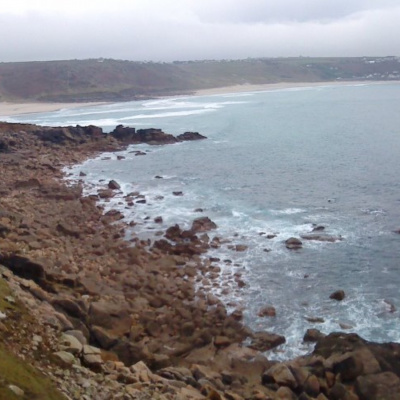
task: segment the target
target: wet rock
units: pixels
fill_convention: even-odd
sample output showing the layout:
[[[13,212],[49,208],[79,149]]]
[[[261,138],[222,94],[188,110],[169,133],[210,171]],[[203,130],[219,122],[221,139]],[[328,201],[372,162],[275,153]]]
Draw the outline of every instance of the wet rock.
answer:
[[[303,338],[303,341],[306,342],[317,342],[317,341],[325,336],[322,332],[317,329],[307,329],[307,330]]]
[[[217,225],[208,217],[202,217],[194,220],[192,224],[191,231],[196,232],[204,232],[212,230],[217,228]]]
[[[253,333],[251,342],[249,346],[251,348],[263,352],[269,350],[278,346],[286,342],[285,337],[277,334],[266,332]]]
[[[110,189],[100,189],[99,188],[98,193],[99,198],[103,199],[107,199],[113,197],[114,195],[113,191]]]
[[[183,192],[181,191],[173,191],[173,195],[176,196],[183,196]]]
[[[206,137],[202,135],[197,132],[185,132],[185,133],[178,135],[177,134],[177,139],[181,141],[189,141],[206,139]]]
[[[286,248],[291,249],[289,250],[294,250],[302,248],[302,242],[297,238],[291,237],[285,241],[285,244]]]
[[[333,299],[337,301],[342,301],[345,297],[345,292],[342,290],[338,290],[334,292],[328,297],[331,299]]]
[[[324,318],[320,317],[310,317],[306,316],[305,318],[308,322],[315,323],[323,323],[325,322]]]
[[[301,235],[301,238],[305,240],[317,241],[324,242],[335,242],[343,240],[344,239],[340,236],[329,235],[323,234],[325,235],[319,234],[309,234],[305,235]]]
[[[108,188],[112,190],[120,190],[121,187],[120,186],[115,180],[110,180],[108,184]]]
[[[234,245],[234,250],[238,252],[242,252],[247,250],[248,248],[248,246],[247,245],[239,244],[235,246]]]
[[[261,308],[257,314],[260,317],[275,317],[276,315],[276,311],[275,307],[271,306],[266,306],[262,308]]]
[[[154,222],[157,223],[163,223],[163,218],[160,216],[158,216],[154,218]]]

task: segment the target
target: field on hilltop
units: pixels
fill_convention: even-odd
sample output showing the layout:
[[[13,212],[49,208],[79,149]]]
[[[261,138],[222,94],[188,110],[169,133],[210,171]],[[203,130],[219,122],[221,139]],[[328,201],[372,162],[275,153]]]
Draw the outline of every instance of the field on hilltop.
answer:
[[[352,80],[400,80],[400,59],[394,57],[322,58],[297,57],[299,58],[264,58],[240,60],[226,60],[184,61],[169,63],[139,62],[105,59],[6,63],[0,63],[0,101],[116,101],[132,100],[166,95],[185,94],[202,89],[244,84],[261,84],[283,82],[310,82]]]

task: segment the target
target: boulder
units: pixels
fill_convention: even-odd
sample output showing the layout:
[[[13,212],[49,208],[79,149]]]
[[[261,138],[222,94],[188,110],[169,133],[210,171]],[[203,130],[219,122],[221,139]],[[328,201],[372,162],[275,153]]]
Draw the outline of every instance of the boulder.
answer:
[[[285,386],[293,389],[297,388],[298,384],[296,379],[290,370],[286,365],[282,363],[278,363],[267,370],[262,376],[262,383],[265,384],[277,383],[279,385]]]
[[[259,332],[253,334],[251,342],[248,347],[263,352],[269,350],[278,346],[286,342],[285,337],[277,334],[266,332]]]
[[[101,355],[101,351],[100,349],[93,346],[85,345],[83,347],[83,351],[82,360],[84,365],[95,371],[100,371],[103,361]]]
[[[305,240],[319,241],[322,242],[335,242],[343,240],[344,239],[340,236],[338,236],[323,234],[308,234],[304,235],[301,235],[301,238]]]
[[[356,381],[355,390],[357,394],[361,400],[396,400],[400,399],[400,378],[392,372],[388,371],[379,374],[373,375],[359,376]]]
[[[74,355],[78,355],[79,356],[82,351],[83,347],[82,343],[75,337],[71,335],[63,334],[60,341],[60,347],[61,349],[70,353]]]
[[[208,217],[201,217],[196,219],[195,219],[192,224],[191,231],[196,232],[204,232],[216,229],[217,225]]]
[[[51,358],[58,364],[63,367],[69,367],[75,364],[78,364],[78,360],[76,359],[72,353],[65,351],[60,351],[53,353]]]
[[[337,301],[342,301],[345,297],[345,292],[342,290],[338,290],[334,292],[328,297],[331,299],[333,299]]]
[[[110,180],[108,184],[108,188],[112,190],[120,190],[121,187],[120,186],[115,180]]]
[[[262,307],[257,314],[260,317],[275,317],[276,315],[276,311],[275,307],[271,306],[264,306],[266,307]]]
[[[179,141],[189,141],[206,139],[208,137],[206,137],[202,135],[197,132],[186,132],[184,133],[176,136]]]
[[[285,247],[291,250],[296,250],[302,248],[302,242],[297,238],[291,237],[285,241]]]
[[[324,337],[326,335],[317,329],[307,329],[307,330],[303,338],[303,341],[306,342],[317,342],[319,339]]]

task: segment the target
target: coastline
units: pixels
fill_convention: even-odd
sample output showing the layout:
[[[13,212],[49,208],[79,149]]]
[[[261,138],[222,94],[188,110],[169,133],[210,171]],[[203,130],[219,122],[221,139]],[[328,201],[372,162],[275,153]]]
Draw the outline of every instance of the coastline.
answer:
[[[43,113],[47,112],[58,111],[62,109],[70,109],[108,104],[107,102],[94,102],[72,103],[56,103],[48,102],[44,103],[38,102],[0,102],[0,119],[6,117],[10,117],[18,115],[30,114],[35,113]]]
[[[129,144],[128,136],[111,137],[95,127],[58,129],[16,124],[0,124],[2,180],[0,184],[0,223],[2,238],[0,242],[0,264],[6,265],[7,271],[0,270],[0,280],[16,281],[16,290],[20,298],[31,294],[27,306],[41,323],[32,330],[25,330],[29,340],[33,332],[45,336],[43,327],[52,323],[55,328],[54,336],[61,336],[61,332],[73,332],[96,348],[96,356],[85,360],[72,345],[66,348],[64,335],[62,350],[83,359],[84,365],[99,374],[94,380],[81,366],[76,373],[69,367],[64,366],[68,373],[56,371],[63,378],[57,382],[71,388],[65,391],[74,399],[81,399],[83,394],[100,399],[103,392],[127,392],[127,399],[224,399],[233,400],[331,398],[338,392],[351,395],[356,390],[359,399],[364,400],[362,389],[364,383],[377,390],[377,399],[386,399],[382,384],[391,372],[390,392],[400,388],[400,380],[393,355],[400,353],[400,345],[392,343],[390,347],[366,342],[354,334],[337,333],[324,337],[313,332],[317,346],[313,354],[283,363],[269,361],[261,352],[281,339],[267,332],[249,332],[242,324],[240,310],[229,315],[218,299],[204,292],[195,292],[194,285],[198,278],[215,271],[211,263],[203,263],[196,254],[185,253],[194,245],[187,242],[187,233],[168,229],[164,236],[176,243],[172,253],[159,246],[149,253],[145,244],[137,243],[133,247],[124,241],[124,223],[119,212],[105,212],[95,204],[97,198],[83,197],[81,185],[67,187],[61,168],[67,164],[76,163],[104,151],[117,151]],[[92,392],[84,392],[88,387],[87,381],[83,382],[77,397],[72,394],[82,374],[96,387]],[[110,197],[119,189],[106,184],[100,193]],[[248,335],[253,339],[250,346],[244,345],[242,339]],[[136,200],[132,194],[123,199],[128,205]],[[15,329],[8,332],[7,342],[11,340]],[[38,362],[27,357],[27,362]]]
[[[230,94],[252,92],[271,91],[289,89],[334,86],[372,85],[376,85],[400,83],[400,81],[325,81],[321,82],[285,82],[261,84],[246,84],[197,90],[190,94],[186,94],[170,96],[158,96],[154,98],[162,98],[196,96],[204,96]],[[44,103],[38,102],[0,102],[0,120],[3,118],[16,116],[20,115],[58,111],[62,109],[70,109],[110,104],[110,102],[93,102],[71,103],[62,103],[48,102]],[[113,102],[118,104],[118,101]]]
[[[359,81],[332,81],[310,82],[285,82],[261,84],[247,84],[205,89],[198,90],[193,94],[197,96],[218,95],[225,94],[244,93],[249,92],[272,91],[278,90],[315,87],[338,86],[368,85],[400,83],[400,81]]]

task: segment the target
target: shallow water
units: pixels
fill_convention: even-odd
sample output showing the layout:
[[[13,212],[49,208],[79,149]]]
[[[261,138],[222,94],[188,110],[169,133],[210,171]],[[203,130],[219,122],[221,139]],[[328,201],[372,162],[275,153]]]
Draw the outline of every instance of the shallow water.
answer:
[[[400,147],[400,84],[329,86],[198,97],[187,97],[114,104],[19,117],[12,120],[48,125],[98,125],[109,131],[119,124],[138,127],[158,127],[174,135],[189,131],[198,131],[207,136],[209,140],[164,146],[134,145],[122,153],[127,158],[118,161],[115,154],[109,154],[111,160],[102,160],[105,154],[70,170],[76,177],[81,170],[87,173],[86,181],[98,184],[99,179],[115,179],[121,183],[125,192],[138,191],[146,196],[148,204],[136,204],[131,211],[117,203],[122,199],[114,199],[108,207],[118,207],[137,222],[135,231],[140,237],[153,239],[156,231],[176,223],[186,228],[200,214],[193,212],[197,207],[218,224],[216,235],[231,239],[233,244],[246,244],[249,250],[239,253],[224,247],[211,253],[222,260],[229,259],[237,265],[220,263],[223,270],[221,281],[231,287],[229,294],[221,295],[224,300],[244,307],[246,323],[255,330],[267,330],[286,335],[287,341],[271,358],[288,358],[308,350],[301,342],[306,329],[314,327],[326,333],[341,329],[339,323],[345,323],[366,339],[378,341],[400,341],[399,312],[391,312],[387,302],[400,306],[399,275],[400,236],[392,232],[400,227],[400,185],[398,177],[398,158]],[[289,237],[309,233],[314,224],[323,225],[327,234],[341,235],[343,240],[333,243],[305,241],[302,251],[288,251],[283,242]],[[278,312],[276,318],[258,318],[257,311],[266,304],[273,304]],[[344,289],[347,297],[341,302],[330,300],[328,295],[338,289]],[[233,272],[241,272],[247,286],[239,290],[233,279]],[[308,322],[304,317],[322,317],[326,322],[318,324]],[[152,222],[158,214],[165,220],[161,226]],[[130,150],[144,150],[147,156],[135,156]],[[183,191],[183,197],[173,196],[172,191]],[[272,240],[262,233],[277,235]]]

